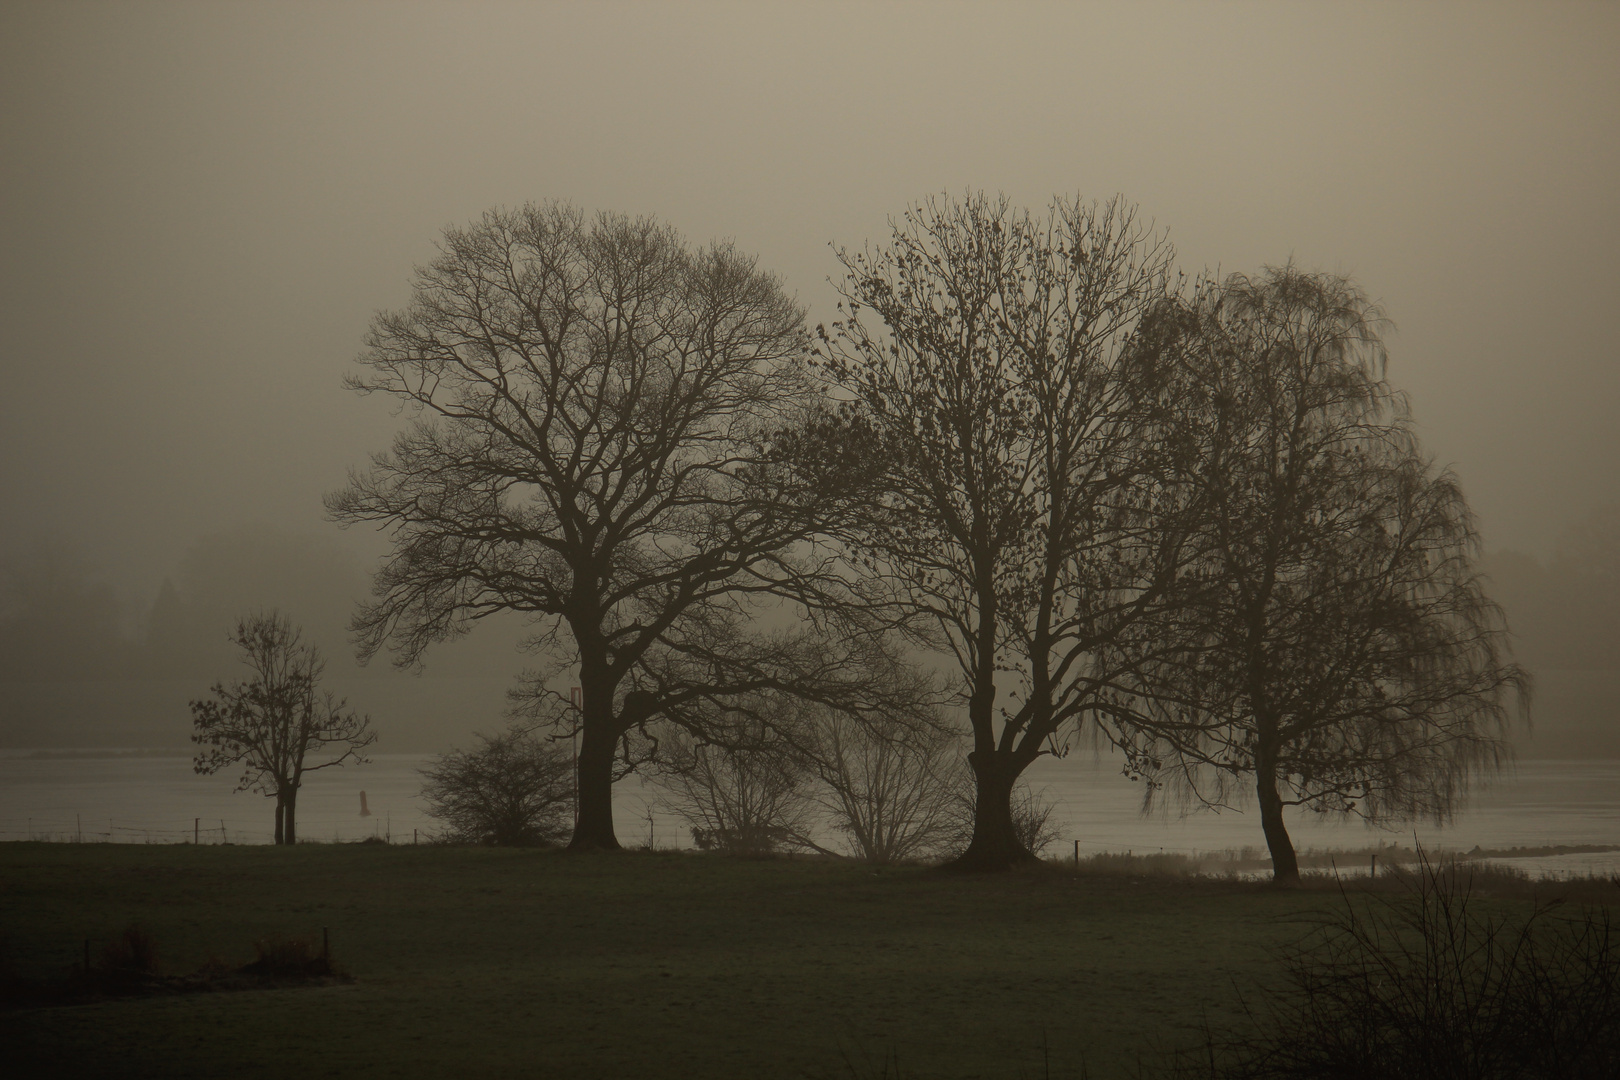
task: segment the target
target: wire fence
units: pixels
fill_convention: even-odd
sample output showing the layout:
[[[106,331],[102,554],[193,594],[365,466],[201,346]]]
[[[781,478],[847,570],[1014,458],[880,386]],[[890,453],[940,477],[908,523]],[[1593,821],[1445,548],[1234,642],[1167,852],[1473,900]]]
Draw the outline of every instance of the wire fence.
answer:
[[[217,818],[146,820],[56,815],[0,820],[0,842],[161,844],[232,845],[274,844],[274,830],[248,827]],[[401,831],[393,829],[386,818],[371,828],[348,836],[332,830],[330,836],[302,828],[299,843],[352,842],[414,843],[427,841],[431,834],[419,825]]]

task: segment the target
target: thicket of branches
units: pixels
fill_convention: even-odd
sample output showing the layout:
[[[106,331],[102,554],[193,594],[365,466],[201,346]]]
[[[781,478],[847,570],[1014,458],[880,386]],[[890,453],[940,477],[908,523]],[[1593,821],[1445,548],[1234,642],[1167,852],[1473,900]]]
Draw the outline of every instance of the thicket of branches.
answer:
[[[941,723],[921,724],[850,716],[833,709],[778,699],[776,706],[796,713],[772,727],[770,740],[727,746],[695,744],[688,736],[676,735],[664,745],[655,779],[662,790],[659,804],[685,821],[698,848],[748,856],[795,850],[853,857],[879,864],[960,856],[972,840],[977,789],[962,750],[960,735]],[[1017,836],[1027,849],[1036,853],[1056,840],[1052,805],[1022,781],[1013,792],[1012,815]]]
[[[445,823],[444,839],[454,842],[517,846],[556,844],[568,838],[574,800],[572,755],[566,744],[540,737],[520,725],[496,735],[476,734],[477,747],[445,752],[420,771],[424,781],[422,792],[429,815]]]
[[[1574,913],[1549,904],[1524,915],[1502,915],[1485,908],[1471,896],[1467,870],[1455,864],[1421,864],[1405,896],[1360,901],[1347,895],[1314,935],[1284,956],[1285,988],[1266,992],[1248,1004],[1250,1030],[1209,1036],[1205,1048],[1185,1056],[1173,1074],[1180,1080],[1329,1080],[1342,1077],[1441,1080],[1598,1080],[1614,1076],[1620,1061],[1620,938],[1606,908]]]

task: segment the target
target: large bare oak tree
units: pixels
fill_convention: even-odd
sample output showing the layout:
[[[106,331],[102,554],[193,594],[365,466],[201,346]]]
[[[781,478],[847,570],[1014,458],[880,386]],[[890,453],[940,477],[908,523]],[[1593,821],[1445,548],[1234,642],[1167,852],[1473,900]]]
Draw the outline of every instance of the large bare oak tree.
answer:
[[[376,523],[392,535],[392,552],[375,577],[375,598],[356,619],[364,657],[391,645],[401,666],[420,663],[424,650],[495,611],[516,611],[535,621],[535,647],[560,665],[529,683],[533,692],[557,705],[548,679],[576,666],[582,708],[549,713],[581,734],[578,817],[571,848],[616,848],[611,802],[612,781],[635,763],[633,742],[656,720],[683,724],[707,739],[735,715],[728,702],[792,684],[826,691],[862,666],[850,657],[871,642],[860,634],[820,635],[814,623],[842,593],[813,541],[860,485],[859,471],[836,459],[785,462],[790,431],[813,413],[818,395],[802,371],[803,313],[773,277],[728,244],[693,249],[674,230],[656,222],[547,204],[489,212],[469,227],[446,230],[438,257],[417,272],[408,308],[376,316],[353,388],[399,399],[416,420],[327,504],[337,521]],[[756,619],[774,609],[810,619],[766,634]]]

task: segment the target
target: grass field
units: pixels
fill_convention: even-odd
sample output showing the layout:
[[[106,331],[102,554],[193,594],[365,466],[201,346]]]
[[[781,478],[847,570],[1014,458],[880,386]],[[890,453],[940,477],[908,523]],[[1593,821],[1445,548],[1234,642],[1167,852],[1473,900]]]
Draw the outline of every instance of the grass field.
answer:
[[[1341,902],[1332,890],[1281,892],[1251,883],[1040,868],[1001,877],[953,877],[934,870],[799,859],[747,861],[674,852],[579,856],[543,851],[354,844],[275,847],[0,844],[0,931],[13,976],[61,979],[84,953],[136,921],[155,938],[163,971],[187,973],[212,960],[248,962],[257,937],[330,933],[334,962],[354,975],[353,985],[137,998],[0,1012],[6,1075],[216,1077],[416,1076],[631,1077],[959,1077],[1126,1076],[1164,1049],[1197,1044],[1204,1021],[1218,1030],[1240,1022],[1231,987],[1273,975],[1272,951],[1305,932],[1311,912]]]

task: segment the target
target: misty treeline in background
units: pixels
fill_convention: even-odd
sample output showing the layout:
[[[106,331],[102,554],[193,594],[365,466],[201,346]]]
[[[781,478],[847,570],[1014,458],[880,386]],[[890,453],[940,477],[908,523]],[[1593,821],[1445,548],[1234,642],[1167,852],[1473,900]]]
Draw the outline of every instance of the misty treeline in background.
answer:
[[[370,592],[364,559],[346,541],[252,526],[206,536],[177,558],[175,570],[147,601],[127,596],[70,541],[0,552],[0,745],[10,748],[74,746],[186,747],[191,726],[185,702],[208,683],[240,665],[227,633],[241,613],[261,607],[287,611],[326,656],[336,681],[365,680],[344,690],[390,721],[382,734],[384,751],[432,751],[473,730],[495,727],[506,689],[525,661],[516,651],[524,631],[516,621],[483,627],[472,640],[447,643],[420,676],[399,672],[384,664],[357,665],[348,629],[355,605]],[[1620,504],[1594,509],[1563,533],[1548,558],[1510,550],[1492,551],[1481,564],[1513,632],[1515,657],[1536,676],[1539,707],[1535,727],[1515,735],[1522,757],[1620,756],[1620,728],[1612,723],[1612,704],[1620,688]],[[474,698],[457,707],[458,694]]]
[[[203,537],[176,558],[175,571],[148,598],[136,598],[107,579],[70,541],[43,544],[0,554],[0,735],[5,747],[187,747],[191,725],[186,703],[215,680],[234,675],[242,664],[229,630],[249,611],[279,609],[304,630],[306,638],[328,659],[328,683],[367,709],[388,718],[389,751],[428,750],[499,715],[509,683],[522,664],[516,648],[523,632],[516,620],[445,647],[431,671],[418,676],[379,664],[363,667],[356,662],[348,628],[355,606],[370,590],[363,556],[340,539],[294,534],[261,523]]]

